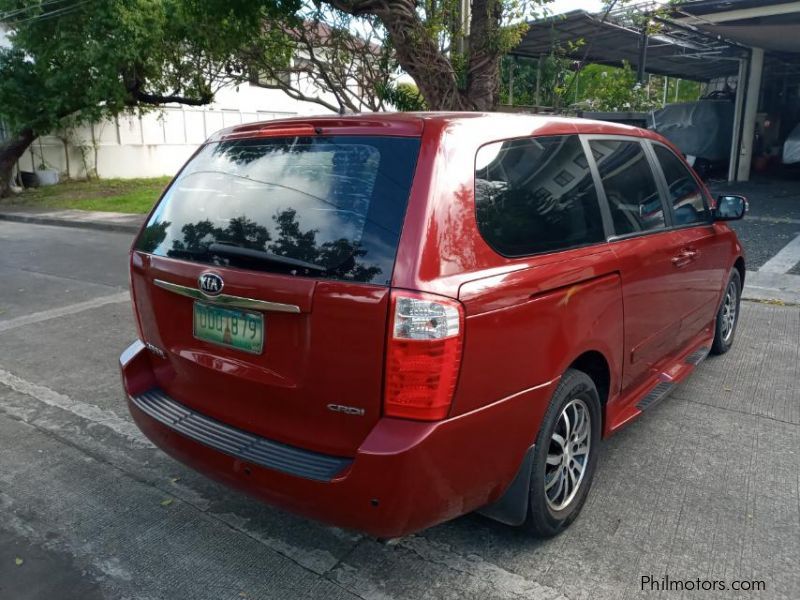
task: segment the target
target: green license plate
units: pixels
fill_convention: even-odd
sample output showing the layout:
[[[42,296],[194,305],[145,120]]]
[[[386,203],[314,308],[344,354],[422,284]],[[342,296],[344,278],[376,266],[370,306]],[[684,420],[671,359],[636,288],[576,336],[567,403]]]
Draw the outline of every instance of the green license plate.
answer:
[[[193,310],[193,331],[195,338],[228,347],[251,353],[260,354],[263,348],[264,326],[263,314],[248,312],[195,302]]]

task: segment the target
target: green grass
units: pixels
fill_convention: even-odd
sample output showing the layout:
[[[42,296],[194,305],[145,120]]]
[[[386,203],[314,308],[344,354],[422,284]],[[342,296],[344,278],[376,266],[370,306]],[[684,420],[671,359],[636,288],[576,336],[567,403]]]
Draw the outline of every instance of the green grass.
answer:
[[[69,181],[53,186],[28,189],[18,196],[13,196],[0,202],[0,209],[5,206],[51,209],[76,209],[92,211],[104,211],[128,213],[145,213],[149,211],[169,181],[169,177],[141,179],[97,179],[89,181]]]

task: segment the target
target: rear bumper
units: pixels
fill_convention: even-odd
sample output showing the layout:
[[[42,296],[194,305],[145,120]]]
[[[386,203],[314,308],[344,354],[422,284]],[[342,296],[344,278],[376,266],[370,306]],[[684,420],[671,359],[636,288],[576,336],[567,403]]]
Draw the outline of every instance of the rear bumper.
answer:
[[[178,424],[186,420],[173,411],[181,405],[168,397],[167,418],[142,401],[156,386],[147,350],[137,341],[119,358],[129,409],[139,428],[160,448],[178,460],[204,474],[286,510],[342,527],[354,529],[382,538],[400,537],[461,515],[496,501],[511,483],[537,431],[555,382],[544,384],[466,414],[437,422],[419,422],[388,418],[380,419],[353,457],[329,457],[282,445],[234,429],[246,438],[229,438],[232,432],[209,429],[208,418],[183,407],[195,416],[189,429]],[[263,444],[280,459],[269,463],[269,452],[249,452],[241,442],[254,439],[257,446]],[[330,470],[314,470],[314,465],[329,465]],[[311,463],[311,470],[302,475],[302,469]]]

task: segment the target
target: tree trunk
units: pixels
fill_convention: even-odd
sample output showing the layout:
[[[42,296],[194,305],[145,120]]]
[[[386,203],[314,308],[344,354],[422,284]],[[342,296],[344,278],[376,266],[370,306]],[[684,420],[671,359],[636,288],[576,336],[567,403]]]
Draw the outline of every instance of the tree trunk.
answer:
[[[0,144],[0,198],[7,197],[10,193],[11,176],[14,166],[37,136],[31,128],[25,128],[14,136]]]
[[[326,3],[340,10],[357,16],[374,15],[383,23],[387,30],[399,64],[415,81],[422,96],[431,110],[446,110],[489,111],[496,107],[499,97],[499,72],[500,54],[491,38],[499,26],[503,4],[498,0],[473,0],[469,39],[469,61],[466,79],[466,90],[459,87],[458,77],[449,58],[442,52],[417,13],[415,0],[325,0]]]
[[[415,81],[430,110],[475,110],[458,87],[457,76],[450,61],[444,56],[428,33],[416,12],[415,2],[411,0],[402,0],[395,2],[387,2],[384,7],[374,11],[387,29],[399,64]]]
[[[469,36],[469,58],[467,74],[467,84],[466,95],[474,107],[473,110],[488,111],[495,109],[499,100],[501,54],[498,50],[496,39],[502,16],[502,3],[498,0],[473,0]]]

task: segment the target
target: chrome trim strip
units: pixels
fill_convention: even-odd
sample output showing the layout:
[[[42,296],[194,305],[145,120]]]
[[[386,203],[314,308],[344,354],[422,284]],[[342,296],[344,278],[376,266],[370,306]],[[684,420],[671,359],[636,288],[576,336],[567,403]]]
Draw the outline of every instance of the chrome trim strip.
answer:
[[[153,283],[157,286],[174,293],[194,299],[217,304],[228,307],[265,311],[280,312],[297,314],[301,313],[300,307],[296,305],[279,303],[236,296],[225,294],[220,294],[216,296],[208,296],[198,289],[180,285],[157,279],[153,279]]]
[[[122,353],[119,358],[120,367],[125,368],[135,356],[144,350],[146,346],[140,339],[137,339],[127,347]]]

